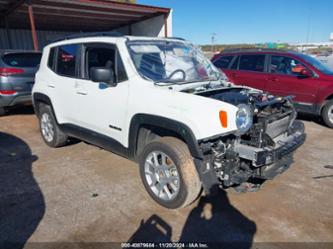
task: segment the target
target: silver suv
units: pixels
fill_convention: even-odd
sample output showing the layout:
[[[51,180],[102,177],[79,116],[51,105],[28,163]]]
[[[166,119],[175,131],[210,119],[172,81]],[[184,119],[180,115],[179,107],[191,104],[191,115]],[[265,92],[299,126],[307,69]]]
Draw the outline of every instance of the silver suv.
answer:
[[[31,93],[32,87],[34,83],[35,74],[38,68],[40,62],[41,56],[40,52],[25,51],[11,50],[0,50],[0,116],[5,114],[5,109],[9,107],[24,103],[31,102]]]

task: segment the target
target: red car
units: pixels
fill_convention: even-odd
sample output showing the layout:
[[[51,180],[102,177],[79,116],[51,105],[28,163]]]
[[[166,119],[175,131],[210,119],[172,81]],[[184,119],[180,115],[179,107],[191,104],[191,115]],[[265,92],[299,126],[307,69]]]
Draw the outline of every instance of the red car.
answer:
[[[284,96],[293,95],[296,109],[300,112],[321,115],[326,125],[333,129],[333,71],[311,56],[302,53],[263,49],[255,50],[242,50],[226,51],[216,55],[211,59],[215,66],[223,71],[234,84],[245,85],[267,91],[275,95]]]

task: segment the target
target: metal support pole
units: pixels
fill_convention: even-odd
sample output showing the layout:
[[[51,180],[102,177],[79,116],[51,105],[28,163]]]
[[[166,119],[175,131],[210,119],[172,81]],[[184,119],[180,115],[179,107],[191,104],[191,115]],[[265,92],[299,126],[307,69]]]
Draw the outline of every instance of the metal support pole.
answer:
[[[33,9],[31,4],[29,4],[28,9],[30,22],[31,28],[32,37],[33,41],[34,49],[35,51],[39,50],[38,41],[35,25],[34,17],[33,13]]]

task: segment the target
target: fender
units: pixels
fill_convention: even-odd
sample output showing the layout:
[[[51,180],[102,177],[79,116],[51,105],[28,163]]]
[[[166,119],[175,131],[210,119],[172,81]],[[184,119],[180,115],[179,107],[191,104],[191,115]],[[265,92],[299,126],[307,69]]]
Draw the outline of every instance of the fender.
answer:
[[[320,103],[318,109],[318,115],[321,115],[322,110],[325,105],[327,102],[328,101],[333,99],[333,84],[331,87],[331,85],[322,89],[320,89],[319,97],[319,101]]]
[[[184,139],[188,146],[192,157],[199,159],[203,159],[203,155],[199,147],[197,141],[191,129],[186,125],[180,122],[160,116],[153,115],[147,114],[137,114],[132,117],[130,124],[129,136],[129,140],[130,150],[134,159],[135,153],[137,149],[136,147],[138,134],[140,126],[145,125],[150,125],[171,131],[177,134]]]
[[[218,181],[215,172],[211,168],[207,170],[206,165],[207,161],[205,161],[203,154],[199,147],[198,142],[195,137],[191,129],[186,125],[180,122],[174,120],[159,116],[146,114],[137,114],[132,117],[131,124],[130,123],[129,146],[130,144],[129,151],[130,157],[135,160],[137,148],[136,148],[139,129],[141,125],[150,125],[171,131],[183,138],[187,145],[193,158],[194,164],[204,189],[207,194],[211,192],[211,188],[218,183]]]
[[[37,102],[41,102],[47,104],[51,106],[53,113],[54,114],[52,103],[50,99],[47,95],[41,93],[35,92],[37,93],[33,93],[33,95],[32,100],[34,109],[37,116],[39,115],[39,109],[38,105],[36,105]]]
[[[319,89],[318,95],[318,99],[319,103],[323,103],[330,98],[333,97],[333,83],[331,86],[331,84],[327,86],[325,86]]]

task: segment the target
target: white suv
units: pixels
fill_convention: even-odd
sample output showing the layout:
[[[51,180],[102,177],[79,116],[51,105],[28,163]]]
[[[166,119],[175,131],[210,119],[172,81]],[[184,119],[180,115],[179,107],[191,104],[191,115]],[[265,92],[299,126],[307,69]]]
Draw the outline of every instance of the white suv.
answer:
[[[287,169],[292,162],[292,154],[305,140],[304,125],[295,119],[296,114],[289,98],[277,98],[261,91],[245,87],[233,87],[202,53],[199,49],[182,39],[170,38],[154,38],[123,36],[111,33],[73,35],[45,47],[33,91],[34,108],[39,119],[42,137],[48,146],[57,147],[65,145],[70,137],[75,137],[104,148],[139,163],[142,181],[150,196],[161,205],[168,208],[184,207],[194,201],[200,194],[202,187],[206,193],[211,193],[215,186],[224,187],[235,187],[241,190],[254,190],[266,179],[270,179]]]

